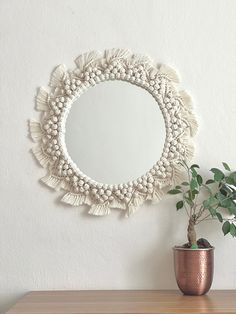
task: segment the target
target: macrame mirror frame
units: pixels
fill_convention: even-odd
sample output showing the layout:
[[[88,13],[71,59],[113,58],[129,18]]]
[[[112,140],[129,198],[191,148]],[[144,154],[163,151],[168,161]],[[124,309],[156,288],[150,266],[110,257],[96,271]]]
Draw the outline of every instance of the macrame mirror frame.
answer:
[[[59,65],[52,73],[48,88],[41,87],[36,97],[36,110],[43,112],[39,123],[30,119],[29,127],[32,140],[38,144],[31,149],[34,155],[42,167],[47,170],[47,174],[40,180],[47,185],[56,190],[61,189],[65,191],[61,201],[74,206],[79,206],[85,204],[89,206],[89,214],[101,216],[109,214],[111,209],[115,208],[123,210],[129,217],[145,200],[159,201],[165,193],[182,179],[182,171],[178,163],[183,160],[187,162],[193,158],[193,147],[191,139],[195,134],[197,129],[197,122],[192,112],[191,97],[183,90],[179,91],[177,87],[179,80],[175,71],[167,66],[155,64],[148,56],[133,54],[130,50],[118,49],[110,49],[102,53],[94,51],[80,55],[75,61],[77,67],[73,70],[69,70],[63,65]],[[143,88],[153,96],[162,113],[165,122],[166,132],[165,142],[162,154],[156,164],[143,175],[135,180],[121,184],[113,185],[97,182],[82,172],[73,161],[68,153],[65,142],[65,123],[73,102],[79,98],[82,93],[99,83],[110,80],[122,80]]]

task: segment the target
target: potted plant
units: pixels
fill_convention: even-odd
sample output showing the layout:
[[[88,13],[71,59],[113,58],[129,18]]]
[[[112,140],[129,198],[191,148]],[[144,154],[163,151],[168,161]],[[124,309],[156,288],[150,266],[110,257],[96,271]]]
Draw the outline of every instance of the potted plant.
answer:
[[[181,197],[176,204],[176,210],[184,209],[188,217],[187,237],[188,242],[181,246],[176,246],[173,248],[174,252],[174,264],[177,283],[180,289],[184,294],[195,295],[201,295],[207,293],[210,289],[213,277],[214,257],[214,247],[204,238],[197,239],[195,227],[200,223],[209,220],[217,219],[222,226],[223,235],[230,234],[236,238],[236,171],[232,171],[227,163],[223,163],[224,171],[214,167],[210,170],[213,174],[213,178],[204,180],[199,173],[199,166],[195,164],[189,166],[185,163],[181,161],[181,165],[186,170],[187,180],[169,191],[168,193],[172,195],[178,195]]]

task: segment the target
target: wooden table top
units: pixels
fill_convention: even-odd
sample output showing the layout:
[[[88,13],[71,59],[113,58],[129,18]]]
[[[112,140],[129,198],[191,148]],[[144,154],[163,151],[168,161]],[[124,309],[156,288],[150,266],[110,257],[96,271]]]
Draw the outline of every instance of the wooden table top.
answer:
[[[171,290],[156,291],[152,290],[140,291],[142,290],[130,291],[121,290],[113,291],[105,291],[46,291],[30,292],[17,302],[6,314],[96,314],[161,314],[171,314],[176,313],[180,314],[211,313],[236,313],[236,290],[220,290],[210,291],[206,296],[183,296],[179,291]]]

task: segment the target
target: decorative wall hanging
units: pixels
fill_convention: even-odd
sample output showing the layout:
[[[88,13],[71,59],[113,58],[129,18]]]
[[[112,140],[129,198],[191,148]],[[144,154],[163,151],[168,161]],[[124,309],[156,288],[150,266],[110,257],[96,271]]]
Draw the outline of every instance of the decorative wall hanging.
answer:
[[[119,49],[111,49],[101,53],[94,51],[80,55],[75,61],[77,67],[73,70],[67,70],[65,65],[59,65],[52,73],[49,85],[50,89],[40,88],[36,98],[36,109],[43,112],[40,122],[30,121],[29,125],[31,137],[38,144],[31,149],[34,155],[42,167],[46,169],[48,174],[40,180],[50,187],[56,190],[63,189],[65,193],[62,198],[62,202],[75,206],[86,204],[90,207],[88,213],[94,215],[106,215],[110,213],[110,209],[115,208],[124,210],[128,216],[135,211],[145,200],[159,201],[168,190],[182,180],[182,171],[179,165],[179,160],[189,161],[193,156],[193,146],[190,139],[195,135],[197,128],[197,123],[192,112],[191,97],[184,91],[179,91],[176,86],[179,81],[175,71],[164,65],[156,65],[149,57],[133,54],[129,50]],[[70,157],[67,150],[65,140],[65,123],[73,102],[79,98],[86,90],[102,82],[110,80],[122,80],[143,88],[153,96],[162,113],[165,122],[166,134],[165,142],[162,154],[156,164],[143,175],[135,180],[120,184],[109,184],[97,182],[83,173]]]

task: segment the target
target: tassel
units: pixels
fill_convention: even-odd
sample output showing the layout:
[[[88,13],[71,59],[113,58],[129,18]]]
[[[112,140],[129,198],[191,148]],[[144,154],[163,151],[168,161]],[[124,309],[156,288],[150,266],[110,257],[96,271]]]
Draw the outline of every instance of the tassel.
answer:
[[[36,109],[40,111],[48,111],[49,109],[48,103],[49,101],[49,95],[47,91],[42,87],[40,87],[39,91],[36,97]]]
[[[125,59],[126,58],[130,57],[131,53],[130,50],[126,49],[120,49],[112,48],[114,49],[106,50],[104,56],[107,62],[109,63],[115,60]]]
[[[183,115],[183,118],[185,122],[189,127],[190,135],[192,138],[197,132],[198,128],[198,124],[195,117],[192,113],[186,111]]]
[[[89,214],[97,216],[102,216],[110,214],[110,209],[108,204],[103,204],[101,205],[92,205],[88,213]]]
[[[182,104],[183,102],[184,107],[188,109],[189,110],[193,109],[192,108],[192,100],[191,96],[185,91],[183,90],[179,92],[179,97],[180,97]]]
[[[32,120],[30,120],[29,123],[29,129],[30,135],[33,141],[36,142],[37,142],[41,141],[43,134],[42,130],[41,125],[40,123]]]
[[[126,210],[126,206],[125,203],[122,203],[115,199],[114,199],[111,204],[110,207],[123,210]]]
[[[184,181],[185,179],[185,172],[181,168],[180,164],[179,166],[177,165],[172,165],[173,169],[172,170],[172,185],[175,186],[180,183]]]
[[[136,196],[128,206],[128,210],[126,216],[127,217],[128,217],[137,211],[140,205],[141,206],[143,204],[144,200],[144,198],[140,196],[137,197]]]
[[[84,70],[87,67],[92,65],[101,57],[101,53],[96,51],[91,51],[93,52],[86,53],[81,55],[77,58],[76,58],[75,62],[80,71]]]
[[[65,194],[61,200],[63,202],[67,204],[69,204],[75,206],[79,206],[84,204],[85,202],[85,196],[80,194],[76,194],[69,192]]]
[[[46,175],[45,177],[41,178],[41,181],[48,186],[56,190],[59,190],[60,189],[61,179],[53,175]]]
[[[190,144],[188,144],[185,149],[185,156],[187,160],[187,161],[191,161],[193,159],[194,155],[194,146]]]
[[[176,71],[168,66],[164,65],[161,65],[159,69],[160,73],[166,75],[169,80],[171,80],[176,83],[179,83],[179,78]]]
[[[62,65],[57,66],[53,72],[52,72],[50,80],[49,86],[53,87],[57,87],[62,86],[62,83],[65,79],[67,75],[66,68],[66,66],[62,64]]]
[[[138,54],[134,54],[133,53],[132,58],[135,62],[136,63],[147,64],[151,64],[153,62],[149,56]]]
[[[70,186],[69,182],[65,181],[66,180],[62,180],[61,183],[61,184],[60,188],[66,191],[69,191],[71,187]]]
[[[161,188],[157,189],[158,188],[157,186],[155,191],[154,189],[154,192],[152,196],[153,197],[150,197],[151,200],[153,204],[155,204],[159,202],[162,198],[164,194],[163,190]]]
[[[39,147],[33,147],[32,150],[32,152],[35,157],[42,167],[46,167],[50,162],[50,157],[44,153],[42,149]]]
[[[127,219],[129,217],[137,211],[138,209],[136,206],[132,205],[131,204],[128,208],[128,210],[126,214]]]

